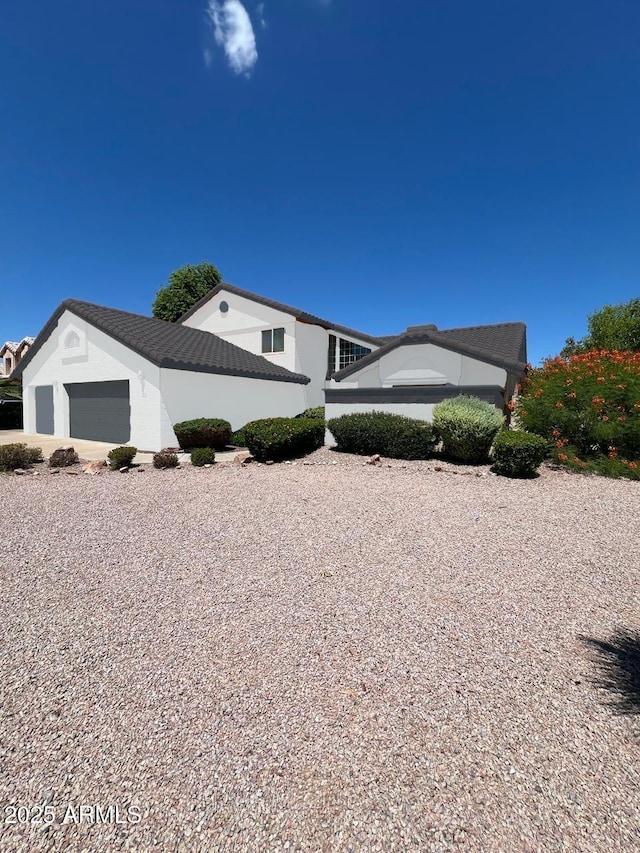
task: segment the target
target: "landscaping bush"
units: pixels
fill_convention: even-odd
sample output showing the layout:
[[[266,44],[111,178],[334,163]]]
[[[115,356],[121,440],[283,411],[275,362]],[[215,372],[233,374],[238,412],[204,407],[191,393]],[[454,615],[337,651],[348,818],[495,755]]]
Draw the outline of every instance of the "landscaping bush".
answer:
[[[323,445],[325,428],[324,422],[316,419],[280,418],[273,418],[252,422],[244,427],[246,441],[246,445],[253,456],[259,461],[265,461],[270,460],[277,461],[307,454],[317,449]]]
[[[215,449],[223,449],[231,440],[231,423],[221,419],[201,418],[178,423],[173,427],[181,449],[188,449],[208,447]]]
[[[535,476],[538,468],[542,462],[548,450],[548,442],[540,436],[522,431],[504,430],[498,433],[493,445],[494,472],[501,475],[514,478],[526,478]]]
[[[210,448],[196,448],[191,451],[190,457],[192,465],[199,467],[209,464],[213,464],[215,460],[215,452]]]
[[[325,419],[325,408],[322,406],[305,409],[305,411],[295,416],[297,419],[303,418],[307,418],[323,420]]]
[[[74,464],[78,463],[79,459],[78,455],[71,446],[66,448],[58,448],[52,453],[49,459],[49,467],[54,468],[68,467]]]
[[[16,443],[12,444],[0,445],[0,472],[12,471],[16,469],[25,469],[42,460],[42,452],[40,448],[29,448],[25,443]]]
[[[178,457],[176,453],[168,451],[160,451],[162,452],[155,453],[153,457],[153,466],[158,469],[165,469],[178,467],[179,463]]]
[[[493,441],[504,422],[504,415],[491,404],[476,397],[462,395],[437,403],[433,410],[433,422],[435,430],[442,440],[445,454],[456,460],[474,463],[486,461]]]
[[[372,411],[374,412],[347,414],[328,421],[327,426],[335,438],[339,450],[362,455],[378,454],[391,458],[408,459],[426,459],[431,455],[436,441],[431,423],[391,413]]]
[[[111,449],[108,454],[109,466],[111,470],[118,470],[124,467],[129,467],[137,453],[137,448],[130,446],[122,446]]]
[[[594,350],[583,354],[547,359],[541,368],[530,370],[520,390],[516,411],[525,429],[554,442],[557,458],[570,453],[587,458],[602,457],[640,461],[640,353]]]

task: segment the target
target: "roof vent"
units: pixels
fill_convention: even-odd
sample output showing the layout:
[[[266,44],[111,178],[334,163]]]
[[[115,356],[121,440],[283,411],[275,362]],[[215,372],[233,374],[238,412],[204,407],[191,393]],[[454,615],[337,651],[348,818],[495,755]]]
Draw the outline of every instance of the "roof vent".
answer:
[[[417,332],[436,331],[438,330],[436,324],[428,324],[424,325],[408,326],[406,332]]]

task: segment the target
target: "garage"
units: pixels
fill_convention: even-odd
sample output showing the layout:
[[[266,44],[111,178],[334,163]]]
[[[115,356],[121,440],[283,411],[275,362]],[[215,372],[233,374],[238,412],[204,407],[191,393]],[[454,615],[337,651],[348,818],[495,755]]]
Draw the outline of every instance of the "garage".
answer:
[[[44,385],[35,387],[36,433],[50,435],[54,435],[54,410],[53,385]]]
[[[121,444],[128,442],[131,434],[130,415],[130,401],[129,380],[82,383],[69,383],[64,386],[69,398],[69,433],[71,437]]]

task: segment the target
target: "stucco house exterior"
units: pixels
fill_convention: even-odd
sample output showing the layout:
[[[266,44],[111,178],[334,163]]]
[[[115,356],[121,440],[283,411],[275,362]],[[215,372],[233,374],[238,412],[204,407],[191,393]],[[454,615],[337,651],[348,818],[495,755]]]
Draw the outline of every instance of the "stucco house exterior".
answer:
[[[386,409],[428,419],[434,401],[462,392],[477,394],[503,408],[526,367],[526,329],[522,323],[439,331],[432,326],[410,328],[402,335],[378,337],[351,329],[223,282],[211,291],[174,324],[76,300],[66,300],[56,310],[13,374],[23,376],[24,431],[134,445],[144,451],[177,445],[173,424],[195,417],[223,417],[236,429],[257,418],[295,415],[310,407],[326,405],[328,418],[351,411]]]

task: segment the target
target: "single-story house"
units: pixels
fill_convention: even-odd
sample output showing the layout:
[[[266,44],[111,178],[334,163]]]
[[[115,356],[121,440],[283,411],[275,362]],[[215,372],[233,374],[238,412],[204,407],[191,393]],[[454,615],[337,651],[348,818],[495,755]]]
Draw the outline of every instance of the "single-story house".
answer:
[[[195,417],[223,417],[236,429],[253,419],[276,416],[293,416],[310,407],[326,405],[328,417],[351,411],[382,409],[428,418],[434,401],[462,392],[476,394],[502,408],[509,400],[526,364],[526,329],[522,322],[438,331],[434,326],[412,327],[399,336],[371,336],[226,283],[220,283],[174,324],[72,299],[60,304],[13,375],[23,377],[24,431],[131,444],[146,451],[177,444],[173,424]]]

